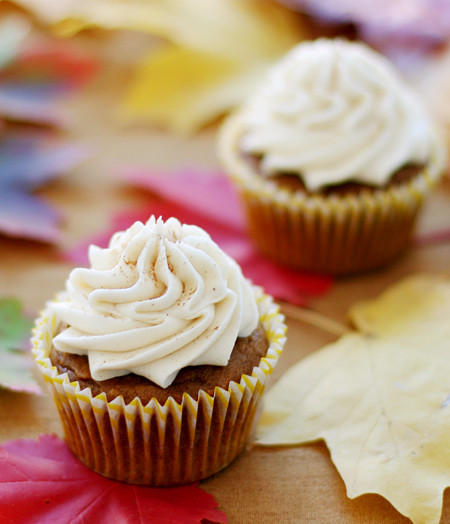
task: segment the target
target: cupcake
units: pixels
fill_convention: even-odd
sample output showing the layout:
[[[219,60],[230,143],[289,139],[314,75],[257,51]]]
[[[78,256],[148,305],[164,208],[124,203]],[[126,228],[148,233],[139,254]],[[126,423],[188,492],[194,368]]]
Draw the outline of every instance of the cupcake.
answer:
[[[264,83],[238,112],[226,120],[219,136],[219,157],[238,189],[247,215],[249,233],[261,251],[270,258],[293,268],[336,274],[343,274],[374,268],[390,261],[408,245],[416,218],[425,196],[441,175],[444,163],[443,149],[423,108],[388,60],[363,44],[337,40],[320,39],[299,44],[270,71]]]
[[[67,442],[74,454],[90,468],[105,476],[126,482],[157,486],[175,485],[196,481],[215,473],[230,463],[242,450],[249,438],[258,401],[286,340],[283,320],[272,300],[243,277],[240,267],[215,244],[206,232],[195,226],[183,225],[173,217],[165,222],[152,216],[146,224],[137,222],[126,231],[114,234],[107,249],[91,246],[89,250],[90,268],[77,268],[71,272],[64,292],[47,305],[36,324],[33,339],[33,352],[38,366],[51,390],[62,421]]]

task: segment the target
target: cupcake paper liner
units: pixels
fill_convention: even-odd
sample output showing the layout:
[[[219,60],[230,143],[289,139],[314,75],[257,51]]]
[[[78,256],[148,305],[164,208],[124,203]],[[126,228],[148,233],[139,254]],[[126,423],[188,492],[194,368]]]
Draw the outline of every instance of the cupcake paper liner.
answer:
[[[62,422],[67,442],[74,454],[91,469],[105,476],[126,482],[156,486],[178,485],[199,480],[216,473],[234,460],[244,447],[250,436],[258,402],[264,390],[267,379],[274,369],[286,339],[286,328],[283,317],[271,298],[258,289],[257,297],[260,319],[270,344],[267,353],[250,375],[243,374],[239,383],[231,381],[227,390],[216,387],[213,397],[201,390],[197,401],[185,393],[180,404],[170,397],[163,406],[154,398],[145,407],[138,397],[126,405],[121,395],[109,403],[104,393],[93,398],[90,388],[81,390],[78,382],[70,382],[67,373],[60,374],[49,358],[53,338],[58,327],[56,318],[47,308],[37,320],[32,341],[35,360],[52,394]]]
[[[262,253],[276,261],[293,268],[335,274],[344,274],[381,266],[403,251],[410,241],[416,218],[426,195],[442,174],[444,163],[443,148],[437,143],[428,166],[411,180],[403,184],[374,190],[364,190],[357,194],[311,195],[301,192],[293,192],[281,187],[254,171],[253,167],[240,156],[239,142],[245,128],[239,114],[227,121],[222,131],[219,144],[219,154],[228,174],[235,183],[242,200],[247,219],[249,234]]]

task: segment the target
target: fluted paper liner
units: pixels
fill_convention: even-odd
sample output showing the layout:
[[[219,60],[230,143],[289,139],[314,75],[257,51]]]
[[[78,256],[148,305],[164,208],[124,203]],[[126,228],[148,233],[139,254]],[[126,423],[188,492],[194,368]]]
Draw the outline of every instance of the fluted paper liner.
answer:
[[[229,464],[242,450],[249,438],[257,404],[265,386],[267,378],[272,372],[284,345],[286,329],[282,316],[271,298],[258,289],[256,293],[260,319],[270,344],[267,353],[250,375],[243,374],[239,383],[231,381],[227,391],[216,386],[213,397],[201,390],[197,401],[185,393],[180,405],[171,396],[163,406],[154,398],[145,407],[137,397],[127,405],[121,396],[108,403],[104,393],[93,398],[90,388],[81,390],[78,382],[70,382],[67,373],[59,374],[49,359],[52,343],[57,327],[57,319],[47,308],[37,320],[33,336],[33,354],[40,370],[52,393],[63,424],[67,442],[74,454],[91,469],[105,476],[132,483],[160,486],[183,484],[199,480],[215,473]]]
[[[242,119],[238,114],[228,119],[222,130],[219,142],[219,154],[228,174],[235,183],[244,206],[250,235],[260,250],[268,257],[292,268],[336,274],[343,274],[377,267],[389,261],[402,251],[409,243],[418,212],[426,195],[442,174],[445,160],[444,150],[436,139],[433,156],[424,170],[405,183],[391,187],[364,191],[358,194],[312,195],[298,191],[293,192],[281,187],[256,172],[252,165],[241,156],[239,142],[246,129]]]

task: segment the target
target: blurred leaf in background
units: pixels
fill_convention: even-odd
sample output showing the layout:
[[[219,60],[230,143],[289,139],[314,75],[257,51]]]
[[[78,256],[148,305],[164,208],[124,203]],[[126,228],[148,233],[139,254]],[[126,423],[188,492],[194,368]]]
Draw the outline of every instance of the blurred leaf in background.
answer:
[[[194,132],[239,104],[263,77],[265,70],[299,41],[308,37],[308,31],[293,12],[267,0],[215,0],[213,4],[208,0],[132,0],[125,2],[118,0],[66,0],[56,3],[50,0],[16,0],[17,4],[28,9],[60,35],[70,36],[85,28],[126,29],[149,33],[169,41],[163,47],[149,49],[149,53],[138,63],[119,115],[126,121],[156,123],[182,133]]]
[[[59,223],[61,214],[48,203],[32,194],[53,179],[62,175],[80,163],[87,155],[86,148],[57,136],[59,129],[64,122],[64,114],[59,104],[62,97],[90,80],[98,68],[96,62],[62,46],[55,47],[54,39],[47,37],[41,39],[32,34],[31,27],[23,17],[9,14],[0,18],[0,233],[10,236],[47,242],[55,242],[60,238]]]
[[[23,133],[8,133],[7,137],[0,138],[0,232],[9,236],[53,243],[59,241],[61,234],[59,229],[60,213],[50,204],[33,194],[35,190],[45,185],[55,178],[61,176],[81,162],[86,157],[87,152],[84,146],[66,141],[52,139],[47,133],[31,132]]]
[[[0,387],[10,389],[14,391],[20,391],[39,394],[41,390],[34,380],[32,376],[31,370],[33,363],[28,354],[29,338],[31,333],[32,321],[23,314],[21,302],[17,299],[11,298],[0,297]]]

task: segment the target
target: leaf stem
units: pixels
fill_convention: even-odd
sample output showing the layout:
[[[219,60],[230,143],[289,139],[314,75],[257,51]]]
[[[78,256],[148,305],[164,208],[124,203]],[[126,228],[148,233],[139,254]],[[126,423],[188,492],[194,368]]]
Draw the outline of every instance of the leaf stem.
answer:
[[[341,323],[327,317],[313,310],[296,306],[292,304],[284,302],[280,302],[282,311],[287,317],[316,327],[334,335],[341,336],[352,331],[351,328]]]

